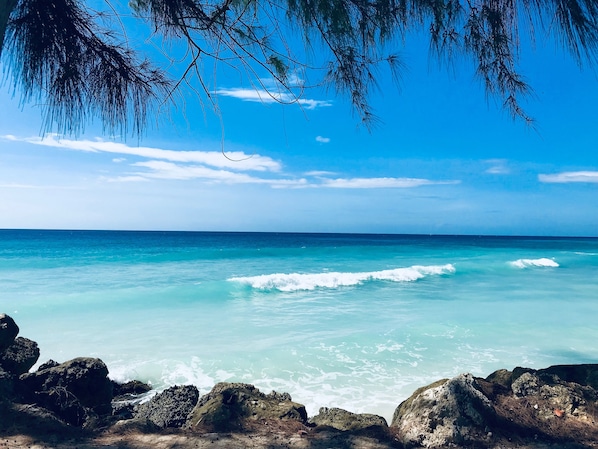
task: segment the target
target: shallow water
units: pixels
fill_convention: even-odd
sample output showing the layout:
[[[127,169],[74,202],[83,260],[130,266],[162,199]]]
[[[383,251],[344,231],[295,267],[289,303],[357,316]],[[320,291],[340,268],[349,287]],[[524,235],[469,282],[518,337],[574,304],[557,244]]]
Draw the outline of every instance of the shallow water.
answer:
[[[0,309],[14,317],[21,329],[21,335],[39,342],[42,362],[50,358],[60,362],[81,355],[102,357],[115,380],[141,379],[161,389],[173,384],[194,383],[204,394],[218,381],[249,381],[267,393],[272,389],[289,392],[295,400],[306,405],[311,416],[322,406],[337,406],[356,412],[378,413],[390,419],[395,407],[417,388],[438,379],[468,372],[484,377],[499,368],[536,367],[567,363],[598,363],[597,329],[598,303],[598,239],[300,234],[64,231],[0,231]]]

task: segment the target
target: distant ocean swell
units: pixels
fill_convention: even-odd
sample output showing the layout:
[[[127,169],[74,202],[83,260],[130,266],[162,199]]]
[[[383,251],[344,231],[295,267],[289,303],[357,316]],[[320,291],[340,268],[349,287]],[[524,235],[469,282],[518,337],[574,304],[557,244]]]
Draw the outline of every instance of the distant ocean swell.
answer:
[[[313,290],[319,288],[336,288],[346,286],[354,286],[374,281],[407,282],[414,282],[427,276],[452,274],[456,271],[452,263],[443,265],[423,266],[417,265],[409,267],[369,272],[326,272],[309,274],[295,273],[278,273],[246,277],[234,277],[227,280],[247,285],[255,289],[264,290],[278,290],[284,292],[307,290]]]

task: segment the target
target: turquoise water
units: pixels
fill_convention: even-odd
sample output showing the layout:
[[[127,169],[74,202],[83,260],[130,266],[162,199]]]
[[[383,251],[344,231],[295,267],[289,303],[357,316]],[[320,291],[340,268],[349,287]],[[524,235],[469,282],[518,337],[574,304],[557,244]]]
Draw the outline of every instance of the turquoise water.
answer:
[[[13,316],[21,328],[21,335],[39,342],[42,354],[40,361],[64,361],[77,356],[100,356],[107,364],[112,378],[122,381],[134,378],[150,382],[159,390],[174,384],[193,383],[205,394],[218,381],[251,382],[264,391],[287,391],[313,415],[322,406],[337,406],[356,412],[378,413],[390,419],[395,407],[417,388],[438,379],[468,372],[484,377],[499,368],[537,367],[566,363],[598,363],[598,239],[431,236],[67,231],[18,231],[0,230],[0,310]]]

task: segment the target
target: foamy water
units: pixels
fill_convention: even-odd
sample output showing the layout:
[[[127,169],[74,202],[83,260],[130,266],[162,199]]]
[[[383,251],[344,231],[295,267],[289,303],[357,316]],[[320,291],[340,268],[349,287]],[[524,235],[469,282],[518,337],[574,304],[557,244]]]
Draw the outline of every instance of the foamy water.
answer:
[[[356,412],[378,413],[390,419],[395,407],[420,386],[467,371],[482,377],[497,369],[524,366],[539,368],[553,364],[598,362],[596,317],[598,313],[598,239],[538,239],[455,237],[272,234],[151,233],[0,231],[0,310],[13,316],[21,328],[21,335],[39,342],[42,362],[50,358],[60,362],[80,355],[100,357],[107,363],[112,378],[122,381],[134,378],[151,382],[157,390],[176,384],[195,384],[206,394],[217,381],[251,382],[264,391],[287,391],[313,415],[322,406],[337,406]]]

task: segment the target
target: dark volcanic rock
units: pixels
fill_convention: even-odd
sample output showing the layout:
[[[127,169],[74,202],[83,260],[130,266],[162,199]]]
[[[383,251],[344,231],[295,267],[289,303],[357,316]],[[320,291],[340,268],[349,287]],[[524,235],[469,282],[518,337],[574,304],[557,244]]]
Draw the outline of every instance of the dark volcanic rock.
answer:
[[[388,427],[386,420],[380,416],[372,414],[357,414],[338,408],[333,408],[321,407],[318,414],[309,420],[310,424],[314,424],[318,426],[328,426],[343,431],[350,431],[366,429],[372,427]]]
[[[465,444],[469,441],[483,441],[488,432],[488,428],[495,420],[495,412],[491,401],[482,393],[481,389],[471,374],[463,374],[452,379],[440,381],[418,390],[397,408],[393,417],[392,426],[398,428],[403,443],[410,447],[417,446],[429,448],[447,447]]]
[[[63,387],[52,387],[50,389],[36,393],[36,403],[53,412],[64,421],[69,424],[76,426],[82,426],[86,421],[89,416],[88,412],[75,395]]]
[[[108,377],[108,370],[106,366],[101,360],[94,358],[77,358],[56,366],[26,374],[20,375],[20,390],[25,398],[34,401],[37,393],[48,392],[54,388],[61,387],[73,394],[84,407],[90,408],[101,414],[107,414],[111,413],[112,384]]]
[[[113,395],[115,400],[121,400],[130,399],[144,394],[152,390],[151,386],[147,384],[137,380],[133,380],[125,383],[112,382],[113,388]]]
[[[40,351],[36,342],[22,337],[17,337],[14,341],[4,352],[0,357],[0,365],[8,372],[16,376],[23,374],[29,371],[37,361],[39,359]]]
[[[0,365],[0,403],[3,401],[12,397],[13,389],[13,377],[7,372],[3,370]]]
[[[147,420],[159,427],[163,428],[170,427],[181,427],[186,424],[189,415],[196,405],[199,398],[199,393],[197,387],[188,385],[190,386],[174,386],[164,391],[153,398],[147,403],[140,405],[135,415],[135,419]]]
[[[536,372],[541,376],[546,374],[550,375],[555,375],[562,380],[567,382],[571,382],[592,387],[594,390],[598,391],[598,364],[581,364],[579,365],[557,365],[549,367],[545,369],[541,369]]]
[[[193,427],[204,427],[219,431],[227,431],[237,429],[241,429],[258,421],[275,420],[295,420],[303,423],[307,423],[307,414],[304,406],[292,401],[289,394],[272,392],[266,395],[250,384],[236,383],[218,383],[208,394],[201,397],[197,405],[190,416],[188,426]]]
[[[0,317],[0,355],[7,348],[12,344],[19,332],[19,328],[11,317],[1,312]]]
[[[38,371],[42,371],[46,369],[55,367],[61,364],[51,359],[49,359],[49,360],[42,364],[38,367]]]

